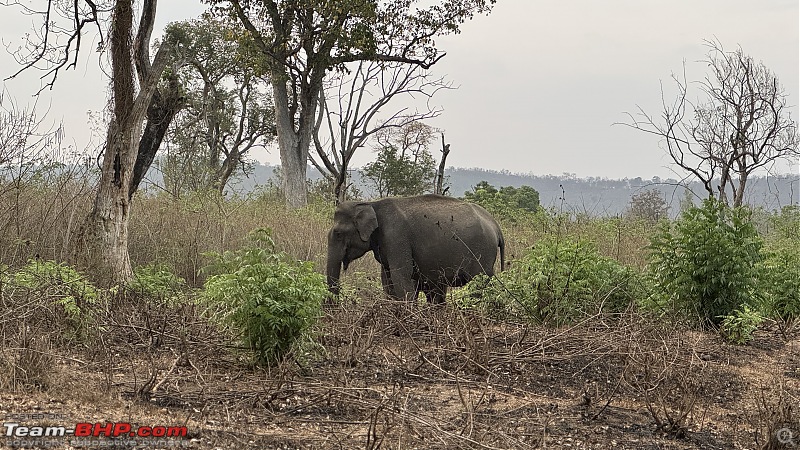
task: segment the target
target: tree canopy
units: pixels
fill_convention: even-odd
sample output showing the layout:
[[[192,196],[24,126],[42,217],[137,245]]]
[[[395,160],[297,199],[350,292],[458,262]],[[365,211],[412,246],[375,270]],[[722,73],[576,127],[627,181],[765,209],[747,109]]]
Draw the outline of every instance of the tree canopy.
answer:
[[[384,130],[378,134],[379,149],[375,160],[365,165],[361,171],[363,177],[371,183],[380,197],[393,196],[408,196],[419,195],[433,190],[434,177],[436,173],[436,162],[428,149],[433,137],[434,128],[420,122],[413,122],[400,128],[392,128]]]
[[[415,0],[345,0],[333,2],[325,0],[257,0],[245,2],[238,0],[223,1],[211,0],[220,14],[236,18],[245,28],[247,37],[261,55],[253,62],[270,75],[275,105],[277,131],[283,177],[282,181],[287,203],[294,207],[302,206],[307,202],[306,169],[316,118],[316,113],[326,73],[331,70],[344,70],[346,63],[360,61],[398,62],[430,68],[445,55],[436,45],[435,37],[458,33],[460,24],[477,14],[489,12],[496,0],[444,0],[434,3]]]
[[[174,53],[185,106],[177,116],[168,136],[169,145],[165,155],[160,161],[166,188],[176,196],[183,191],[213,189],[222,193],[231,176],[242,169],[251,149],[268,145],[275,136],[274,112],[266,78],[255,74],[248,60],[252,55],[248,53],[249,48],[241,44],[237,31],[227,22],[204,15],[198,19],[169,24],[165,30],[165,38],[175,42],[176,49]]]
[[[525,185],[518,187],[508,186],[497,188],[493,186],[486,181],[480,181],[472,190],[464,193],[464,199],[479,204],[494,214],[505,217],[511,218],[515,217],[517,212],[534,213],[538,211],[540,207],[539,192],[529,186]]]

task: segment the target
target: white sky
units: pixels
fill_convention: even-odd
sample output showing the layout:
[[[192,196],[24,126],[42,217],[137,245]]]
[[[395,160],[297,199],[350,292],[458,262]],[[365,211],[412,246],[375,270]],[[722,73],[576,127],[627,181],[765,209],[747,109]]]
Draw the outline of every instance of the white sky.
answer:
[[[459,87],[456,91],[440,92],[433,101],[445,109],[443,114],[429,123],[444,130],[452,150],[447,165],[548,174],[574,173],[579,176],[628,177],[672,176],[673,172],[658,139],[613,123],[627,121],[625,112],[635,112],[638,104],[655,115],[660,111],[660,82],[671,88],[670,74],[681,71],[685,60],[688,78],[698,80],[705,74],[703,39],[717,39],[729,51],[739,46],[758,61],[763,61],[779,78],[789,96],[793,118],[798,119],[800,41],[798,0],[771,0],[757,3],[750,0],[499,0],[492,13],[465,24],[460,35],[439,39],[438,44],[448,55],[434,67],[434,74],[445,75]],[[49,104],[48,121],[64,121],[67,139],[78,149],[85,149],[92,138],[87,111],[101,112],[106,102],[107,79],[99,68],[97,52],[85,52],[76,70],[61,73],[55,89],[44,93],[38,103],[41,110]],[[34,20],[19,14],[19,10],[0,6],[0,37],[4,46],[15,46]],[[205,7],[196,0],[162,0],[159,5],[159,30],[168,22],[197,16]],[[22,106],[34,102],[30,96],[39,88],[38,74],[32,71],[3,83],[3,88]],[[19,66],[0,48],[0,79],[11,75]],[[277,151],[259,154],[261,161],[278,163]],[[372,155],[367,148],[354,162],[358,166],[369,160]],[[97,42],[84,46],[92,51]]]

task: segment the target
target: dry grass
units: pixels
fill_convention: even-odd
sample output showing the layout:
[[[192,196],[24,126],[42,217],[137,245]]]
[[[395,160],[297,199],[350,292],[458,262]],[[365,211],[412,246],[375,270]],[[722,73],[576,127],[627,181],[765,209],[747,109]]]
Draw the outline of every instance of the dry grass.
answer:
[[[9,184],[0,184],[0,263],[12,266],[20,266],[33,257],[63,261],[68,258],[71,242],[89,209],[91,186],[86,178],[69,175],[53,176],[43,181],[19,181]]]

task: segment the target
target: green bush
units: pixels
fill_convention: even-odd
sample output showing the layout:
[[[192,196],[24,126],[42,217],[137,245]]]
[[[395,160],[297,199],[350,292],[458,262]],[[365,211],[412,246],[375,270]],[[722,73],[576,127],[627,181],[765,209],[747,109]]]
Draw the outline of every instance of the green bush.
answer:
[[[759,268],[759,291],[762,296],[762,302],[764,313],[769,317],[789,322],[793,321],[800,317],[800,239],[783,239],[779,241],[768,243],[764,252],[764,259]]]
[[[205,283],[202,298],[213,318],[231,329],[253,353],[256,364],[262,365],[271,363],[282,358],[303,335],[319,316],[321,302],[328,295],[324,277],[313,270],[312,263],[292,261],[283,253],[277,252],[269,230],[259,229],[250,234],[250,245],[237,251],[209,254],[214,260],[207,270],[213,274]]]
[[[768,236],[777,239],[787,239],[795,242],[800,240],[800,206],[793,205],[783,207],[779,213],[773,214],[769,217],[770,232]]]
[[[186,284],[184,279],[174,274],[172,268],[165,264],[161,263],[154,263],[138,267],[134,270],[134,277],[128,284],[128,288],[132,291],[147,298],[156,300],[166,305],[174,305],[180,302],[180,292],[185,288]]]
[[[36,291],[36,295],[45,298],[52,298],[53,303],[63,309],[65,319],[69,327],[71,337],[82,339],[86,337],[90,327],[94,322],[94,314],[93,307],[97,305],[100,298],[100,293],[82,274],[65,264],[49,260],[30,260],[27,264],[14,274],[10,281],[17,285]]]
[[[453,304],[462,309],[478,310],[496,319],[504,319],[514,315],[517,308],[510,296],[510,292],[505,291],[505,281],[500,281],[499,278],[491,278],[482,274],[478,274],[468,283],[461,289],[455,289],[451,291],[449,299]]]
[[[721,333],[725,339],[732,343],[739,345],[743,345],[749,343],[754,338],[753,334],[763,321],[763,317],[754,309],[745,304],[741,309],[734,310],[733,313],[723,318],[720,329]]]
[[[490,315],[520,314],[528,319],[548,324],[561,325],[575,322],[601,311],[614,313],[622,311],[635,301],[639,294],[640,287],[637,272],[612,259],[601,256],[593,244],[585,240],[576,239],[548,240],[540,242],[519,260],[513,262],[510,269],[498,274],[497,278],[487,283],[482,277],[472,281],[457,301],[462,307],[483,307]]]
[[[713,199],[707,199],[701,206],[688,208],[674,223],[662,223],[651,240],[648,271],[654,286],[654,292],[647,304],[663,312],[677,312],[690,318],[699,318],[701,323],[719,325],[724,318],[743,306],[756,304],[757,265],[761,259],[762,241],[749,218],[751,213],[745,208],[731,208]]]
[[[464,193],[464,199],[480,205],[497,217],[512,221],[524,222],[540,211],[539,194],[533,187],[523,185],[518,188],[511,186],[502,187],[498,189],[485,181],[481,181],[472,190]]]

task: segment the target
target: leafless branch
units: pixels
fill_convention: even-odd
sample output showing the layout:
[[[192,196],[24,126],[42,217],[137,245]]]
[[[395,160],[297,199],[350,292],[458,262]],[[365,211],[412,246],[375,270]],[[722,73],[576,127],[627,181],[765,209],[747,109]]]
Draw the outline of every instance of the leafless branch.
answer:
[[[101,24],[106,14],[111,10],[110,6],[90,0],[74,0],[71,4],[54,0],[48,0],[44,10],[36,10],[19,0],[0,1],[0,6],[19,8],[22,14],[41,17],[41,27],[33,30],[33,34],[25,37],[23,45],[10,52],[22,67],[4,80],[12,79],[31,68],[45,72],[40,78],[47,81],[36,94],[40,93],[47,88],[52,89],[61,71],[76,67],[81,48],[82,39],[88,26],[95,25],[99,37],[98,50],[104,49],[104,39]]]
[[[726,52],[718,41],[706,41],[709,52],[705,61],[711,72],[698,84],[706,99],[693,105],[687,98],[688,87],[685,72],[682,78],[672,77],[678,90],[677,98],[671,105],[666,101],[662,85],[662,114],[657,120],[639,108],[637,116],[628,113],[629,121],[623,124],[640,131],[662,137],[672,161],[702,183],[709,196],[717,196],[722,202],[728,202],[728,193],[732,195],[734,207],[742,204],[748,179],[754,172],[771,166],[778,160],[799,157],[797,125],[788,112],[785,92],[775,76],[761,63],[757,63],[740,48],[733,52]]]
[[[320,109],[315,128],[315,148],[321,164],[312,157],[311,162],[325,176],[338,181],[336,186],[337,198],[342,199],[342,187],[350,161],[357,150],[365,145],[368,140],[386,130],[400,128],[414,122],[436,117],[441,113],[441,109],[430,104],[429,100],[441,89],[453,89],[452,84],[441,78],[434,78],[419,66],[395,63],[361,61],[349,72],[341,72],[328,81],[324,96],[320,100]],[[409,106],[401,107],[386,116],[381,117],[390,103],[409,102],[420,97],[426,99],[425,108],[417,109]],[[326,127],[323,131],[323,121]]]

